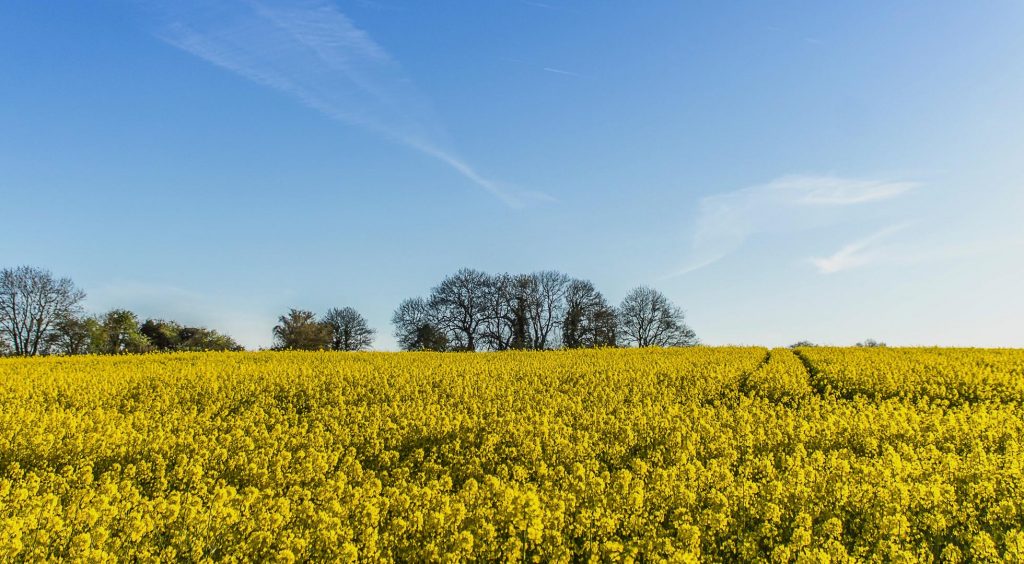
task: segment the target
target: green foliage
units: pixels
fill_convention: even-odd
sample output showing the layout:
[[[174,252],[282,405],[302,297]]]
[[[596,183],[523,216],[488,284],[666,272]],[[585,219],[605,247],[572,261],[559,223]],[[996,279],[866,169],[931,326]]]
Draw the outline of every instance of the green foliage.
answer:
[[[71,355],[98,353],[103,349],[102,323],[94,316],[81,316],[71,315],[63,318],[56,323],[47,340],[46,354]]]
[[[150,319],[143,323],[140,329],[141,333],[146,336],[150,343],[156,351],[164,352],[187,351],[235,351],[244,349],[230,337],[210,329],[199,327],[186,327],[172,321],[156,320]]]
[[[148,339],[150,344],[158,351],[172,351],[179,350],[181,339],[180,333],[184,327],[175,322],[171,321],[148,319],[140,326],[140,332]]]
[[[179,333],[180,343],[177,350],[182,351],[240,351],[245,349],[231,337],[210,329],[198,327],[183,327]]]
[[[94,351],[103,354],[118,354],[143,353],[151,350],[152,346],[146,336],[141,333],[138,318],[133,312],[123,309],[113,309],[101,317],[98,329],[98,339],[94,339]]]
[[[277,349],[286,350],[326,350],[331,348],[333,337],[332,331],[330,326],[317,320],[313,312],[304,310],[290,309],[288,314],[279,317],[279,324],[273,328]]]

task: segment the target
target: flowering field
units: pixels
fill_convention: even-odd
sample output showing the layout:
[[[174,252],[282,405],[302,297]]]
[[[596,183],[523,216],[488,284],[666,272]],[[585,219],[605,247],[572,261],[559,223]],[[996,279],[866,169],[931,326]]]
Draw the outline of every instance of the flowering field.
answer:
[[[0,359],[0,561],[45,559],[126,560],[506,560],[833,561],[860,560],[990,561],[1024,559],[1024,351],[935,349],[786,349],[700,348],[509,353],[188,353],[150,356]]]

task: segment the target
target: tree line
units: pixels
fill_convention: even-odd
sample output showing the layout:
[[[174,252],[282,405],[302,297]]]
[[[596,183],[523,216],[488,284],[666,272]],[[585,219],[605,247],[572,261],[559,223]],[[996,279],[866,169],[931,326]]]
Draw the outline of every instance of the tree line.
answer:
[[[694,332],[686,323],[684,312],[659,291],[642,285],[631,290],[618,306],[611,305],[593,283],[554,270],[523,274],[493,274],[466,268],[446,277],[425,296],[403,300],[392,316],[397,343],[405,351],[539,350],[628,346],[690,346],[699,343]],[[116,309],[100,315],[85,315],[81,304],[86,295],[68,278],[56,278],[47,270],[25,266],[0,270],[0,354],[31,355],[117,354],[176,351],[243,350],[231,337],[206,328],[186,326],[173,321],[154,319],[141,320],[130,310]],[[351,307],[332,308],[320,317],[308,310],[290,309],[273,328],[274,349],[359,351],[371,348],[376,332],[362,315]]]
[[[68,278],[57,278],[44,269],[24,266],[0,270],[0,353],[22,356],[47,355],[115,354],[156,352],[242,350],[241,346],[230,337],[207,328],[188,326],[172,321],[153,319],[140,320],[136,314],[126,309],[114,309],[99,315],[86,315],[81,304],[87,295]]]
[[[641,285],[630,291],[618,307],[613,307],[591,281],[574,278],[557,271],[543,271],[527,274],[490,274],[477,270],[465,268],[445,278],[424,297],[409,298],[401,303],[392,316],[396,339],[403,350],[466,351],[489,350],[536,350],[628,346],[690,346],[698,343],[695,333],[685,322],[684,312],[659,291]]]

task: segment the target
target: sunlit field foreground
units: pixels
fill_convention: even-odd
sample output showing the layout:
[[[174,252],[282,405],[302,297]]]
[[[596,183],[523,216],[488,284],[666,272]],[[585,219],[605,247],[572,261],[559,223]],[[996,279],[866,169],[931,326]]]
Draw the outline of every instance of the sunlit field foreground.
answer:
[[[442,560],[624,561],[861,560],[982,561],[1024,559],[1024,350],[812,349],[698,348],[519,353],[214,353],[0,360],[0,561],[58,558],[102,561],[239,560],[315,561]]]

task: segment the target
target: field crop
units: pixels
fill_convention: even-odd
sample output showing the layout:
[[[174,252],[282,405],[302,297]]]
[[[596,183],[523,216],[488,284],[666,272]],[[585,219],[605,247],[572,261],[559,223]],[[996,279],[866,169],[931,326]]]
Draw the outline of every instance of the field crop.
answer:
[[[807,348],[802,353],[809,363],[823,392],[845,398],[864,396],[874,399],[889,398],[907,398],[955,404],[985,401],[1024,403],[1024,351],[1008,349],[973,349],[927,348],[919,349]]]
[[[1024,407],[1021,392],[1024,351],[913,349],[699,348],[490,353],[190,353],[145,356],[0,359],[0,561],[59,559],[95,561],[449,561],[487,560],[572,561],[973,561],[1024,560]]]

